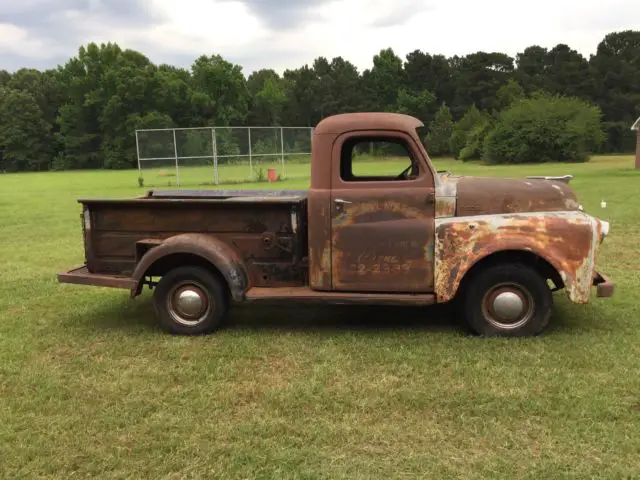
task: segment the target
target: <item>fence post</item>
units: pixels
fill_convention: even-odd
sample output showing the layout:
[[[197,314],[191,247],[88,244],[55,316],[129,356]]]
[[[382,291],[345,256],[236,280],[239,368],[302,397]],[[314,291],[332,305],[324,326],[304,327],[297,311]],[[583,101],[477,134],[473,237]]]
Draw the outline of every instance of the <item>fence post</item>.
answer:
[[[249,157],[250,175],[248,179],[253,180],[252,156],[251,133],[251,127],[247,127],[248,133],[248,139]]]
[[[139,176],[142,176],[141,165],[140,155],[139,144],[139,139],[138,135],[139,133],[137,129],[135,133],[136,140],[136,144],[137,158],[138,162]]]
[[[214,127],[211,128],[212,132],[212,143],[214,170],[214,184],[218,185],[219,181],[218,170],[217,147],[216,138],[216,132]]]
[[[173,129],[174,152],[176,169],[176,175],[177,185],[179,188],[180,184],[179,170],[178,159],[177,145],[176,136],[176,129]]]
[[[282,173],[282,177],[285,178],[285,166],[284,149],[284,145],[283,134],[284,130],[281,126],[280,128],[281,144],[281,153]]]

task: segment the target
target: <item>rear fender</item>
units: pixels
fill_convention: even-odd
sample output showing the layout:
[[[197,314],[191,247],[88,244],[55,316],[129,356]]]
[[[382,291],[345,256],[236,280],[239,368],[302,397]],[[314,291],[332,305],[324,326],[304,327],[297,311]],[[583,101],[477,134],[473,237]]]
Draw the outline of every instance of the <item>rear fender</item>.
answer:
[[[602,225],[598,220],[579,211],[558,212],[501,214],[436,219],[435,264],[435,292],[439,303],[454,299],[463,278],[475,264],[495,253],[506,251],[529,251],[546,260],[557,272],[563,280],[568,298],[575,303],[588,303],[593,280],[596,254],[602,237]]]
[[[215,268],[225,280],[234,301],[242,301],[248,286],[248,274],[242,258],[232,247],[211,235],[203,234],[181,234],[169,238],[146,252],[138,263],[132,275],[137,285],[131,291],[131,296],[135,297],[140,293],[143,281],[153,266],[170,256],[176,254],[187,254],[196,256]]]

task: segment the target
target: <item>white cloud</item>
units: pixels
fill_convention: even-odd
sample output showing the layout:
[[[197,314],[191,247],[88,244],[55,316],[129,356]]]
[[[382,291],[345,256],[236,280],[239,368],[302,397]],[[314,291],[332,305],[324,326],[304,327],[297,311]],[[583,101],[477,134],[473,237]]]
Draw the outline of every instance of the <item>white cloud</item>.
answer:
[[[7,54],[18,55],[33,59],[46,59],[47,55],[44,42],[41,40],[30,35],[26,29],[10,24],[0,23],[0,52],[6,52]]]
[[[280,71],[310,63],[318,56],[342,56],[362,69],[370,67],[373,55],[383,48],[392,47],[401,57],[416,49],[449,56],[462,55],[481,50],[505,52],[513,56],[534,43],[549,48],[563,42],[588,57],[607,33],[637,27],[640,16],[640,3],[626,0],[611,0],[605,3],[600,0],[539,0],[533,4],[501,0],[487,0],[480,2],[461,0],[291,0],[92,0],[88,3],[77,0],[29,0],[14,5],[12,10],[0,11],[0,68],[14,69],[22,65],[2,65],[2,58],[23,59],[25,63],[46,67],[54,66],[61,55],[69,57],[75,54],[79,45],[92,41],[114,41],[125,47],[137,49],[157,62],[177,63],[187,67],[198,55],[218,53],[243,65],[246,73],[258,68],[269,67]]]

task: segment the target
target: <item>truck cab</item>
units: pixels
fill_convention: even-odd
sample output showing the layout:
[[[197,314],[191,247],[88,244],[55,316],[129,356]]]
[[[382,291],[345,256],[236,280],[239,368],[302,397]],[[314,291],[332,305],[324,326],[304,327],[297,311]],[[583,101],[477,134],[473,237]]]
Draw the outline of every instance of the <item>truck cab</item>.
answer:
[[[174,334],[199,334],[219,329],[233,303],[266,301],[411,305],[426,305],[455,301],[470,330],[483,335],[524,336],[542,333],[552,315],[553,291],[563,289],[573,303],[587,303],[595,286],[599,297],[612,296],[614,284],[595,269],[597,253],[609,230],[609,224],[585,213],[568,183],[570,177],[521,178],[463,177],[436,171],[417,131],[424,123],[408,115],[377,112],[335,115],[322,120],[314,130],[309,191],[208,190],[204,191],[150,191],[144,197],[126,200],[81,200],[86,264],[58,275],[59,282],[127,288],[135,298],[146,284],[154,290],[154,302],[160,324]],[[393,153],[394,162],[371,162],[370,151]]]

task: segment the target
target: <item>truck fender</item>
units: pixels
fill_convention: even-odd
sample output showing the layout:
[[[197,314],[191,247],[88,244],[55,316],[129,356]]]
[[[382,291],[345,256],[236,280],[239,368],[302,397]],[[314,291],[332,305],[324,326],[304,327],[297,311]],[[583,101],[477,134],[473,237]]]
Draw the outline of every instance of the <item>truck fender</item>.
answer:
[[[508,214],[436,219],[435,263],[434,269],[436,295],[440,303],[453,299],[465,275],[477,264],[495,254],[513,252],[528,252],[547,262],[562,280],[569,298],[573,303],[588,303],[593,278],[595,259],[601,236],[601,228],[596,220],[578,211],[564,212]]]
[[[153,266],[172,255],[179,254],[186,254],[198,257],[216,269],[226,281],[233,301],[242,301],[248,286],[248,274],[242,258],[235,249],[212,235],[195,233],[188,233],[170,237],[157,246],[153,247],[144,254],[138,263],[132,275],[136,285],[131,291],[131,296],[135,297],[140,293],[143,280]]]

